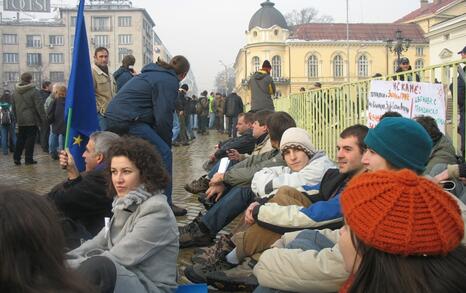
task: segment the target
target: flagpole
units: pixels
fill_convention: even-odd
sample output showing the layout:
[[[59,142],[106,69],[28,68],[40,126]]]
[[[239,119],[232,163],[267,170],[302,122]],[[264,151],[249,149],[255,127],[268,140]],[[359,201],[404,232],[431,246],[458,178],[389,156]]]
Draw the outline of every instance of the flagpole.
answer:
[[[69,146],[69,142],[70,136],[69,138],[71,124],[72,114],[72,110],[71,106],[68,110],[67,123],[66,129],[65,142],[65,149],[67,150],[69,149],[68,144]]]

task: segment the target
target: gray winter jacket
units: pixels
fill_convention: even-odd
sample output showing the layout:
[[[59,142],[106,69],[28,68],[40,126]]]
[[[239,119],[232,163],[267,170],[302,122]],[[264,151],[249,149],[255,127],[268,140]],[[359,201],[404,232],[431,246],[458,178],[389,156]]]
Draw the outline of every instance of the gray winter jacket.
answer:
[[[38,126],[45,122],[46,116],[40,93],[37,89],[34,84],[30,83],[26,84],[20,83],[15,86],[15,91],[12,97],[13,112],[16,118],[18,126]]]
[[[275,85],[271,76],[265,71],[260,70],[255,72],[249,81],[249,86],[251,90],[251,111],[257,111],[266,109],[274,111],[274,106],[272,98],[276,91]]]
[[[113,204],[114,215],[106,226],[92,239],[87,241],[79,247],[68,254],[75,259],[69,260],[70,267],[76,267],[89,257],[99,255],[107,257],[112,260],[117,268],[117,279],[115,292],[171,292],[177,287],[176,278],[177,273],[176,265],[179,248],[178,231],[176,221],[164,195],[160,193],[150,194],[140,187],[136,190],[131,192],[123,198],[116,198]]]

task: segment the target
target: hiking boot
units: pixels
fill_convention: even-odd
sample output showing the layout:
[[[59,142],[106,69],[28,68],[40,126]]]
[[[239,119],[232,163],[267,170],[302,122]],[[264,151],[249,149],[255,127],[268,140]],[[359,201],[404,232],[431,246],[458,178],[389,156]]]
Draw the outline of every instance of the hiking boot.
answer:
[[[176,204],[172,204],[171,208],[173,212],[176,217],[181,216],[183,216],[187,214],[187,209],[183,208],[180,207],[175,205]]]
[[[206,210],[209,210],[215,204],[215,200],[214,202],[213,198],[208,199],[206,194],[202,192],[198,194],[198,201],[203,204]]]
[[[198,216],[192,222],[185,226],[179,228],[179,240],[180,248],[185,248],[193,246],[207,246],[212,244],[213,242],[212,236],[208,233],[203,232],[200,227],[200,217]]]
[[[184,274],[191,282],[196,283],[206,283],[206,274],[215,272],[219,271],[228,270],[234,267],[234,265],[229,263],[225,260],[223,255],[223,257],[219,259],[213,264],[204,265],[198,264],[194,264],[193,266],[189,266],[185,269]]]
[[[190,183],[185,185],[184,188],[186,191],[195,194],[207,191],[208,187],[209,189],[209,184],[210,180],[207,177],[207,175],[205,175],[195,180]]]
[[[232,291],[245,291],[252,292],[258,285],[257,278],[253,274],[253,268],[257,262],[250,257],[246,257],[244,261],[239,265],[229,269],[210,271],[205,274],[205,277],[208,285],[214,286],[216,288],[220,290],[229,292]]]
[[[192,257],[192,262],[196,264],[203,264],[205,265],[214,263],[224,255],[225,255],[234,249],[235,247],[234,243],[230,240],[232,235],[232,234],[227,235],[222,235],[214,245],[210,247],[197,251],[201,252],[196,254]]]

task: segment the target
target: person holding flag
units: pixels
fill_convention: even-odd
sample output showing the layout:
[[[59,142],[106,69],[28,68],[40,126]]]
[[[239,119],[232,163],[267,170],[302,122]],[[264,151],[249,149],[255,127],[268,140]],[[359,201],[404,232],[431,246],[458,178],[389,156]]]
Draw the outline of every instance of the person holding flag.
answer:
[[[164,192],[167,197],[168,202],[176,216],[186,215],[186,209],[180,208],[172,204],[172,153],[171,149],[173,122],[173,117],[180,81],[184,79],[188,72],[190,67],[189,61],[183,56],[179,55],[172,58],[168,63],[159,59],[155,63],[151,63],[143,67],[140,74],[128,81],[125,85],[109,103],[105,114],[107,127],[107,130],[116,132],[120,134],[126,133],[143,138],[153,144],[161,155],[166,169],[169,175],[170,180]]]

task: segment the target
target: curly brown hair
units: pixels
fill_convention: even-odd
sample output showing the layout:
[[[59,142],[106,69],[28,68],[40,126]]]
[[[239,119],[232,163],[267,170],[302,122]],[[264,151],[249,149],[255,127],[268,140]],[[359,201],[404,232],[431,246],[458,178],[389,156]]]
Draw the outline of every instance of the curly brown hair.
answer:
[[[123,136],[114,141],[111,145],[108,151],[108,161],[106,173],[110,183],[111,181],[111,162],[113,157],[123,156],[129,159],[138,169],[140,173],[140,180],[147,191],[152,193],[161,190],[165,189],[169,181],[169,177],[163,164],[161,157],[152,144],[143,139],[131,136]],[[117,193],[113,185],[114,184],[109,184],[109,196],[113,197]]]

